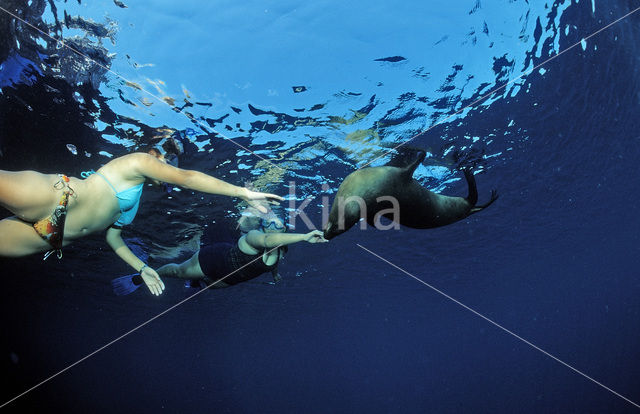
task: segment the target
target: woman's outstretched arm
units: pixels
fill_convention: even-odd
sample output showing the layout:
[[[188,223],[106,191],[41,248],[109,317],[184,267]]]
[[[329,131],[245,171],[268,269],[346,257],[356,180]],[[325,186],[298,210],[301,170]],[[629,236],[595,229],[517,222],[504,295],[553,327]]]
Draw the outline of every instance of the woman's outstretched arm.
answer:
[[[213,194],[217,194],[241,198],[261,211],[266,213],[266,208],[256,203],[257,201],[266,200],[276,204],[284,199],[276,194],[255,192],[243,187],[236,186],[216,178],[200,172],[192,170],[186,170],[174,167],[160,161],[155,157],[148,154],[136,153],[133,165],[135,170],[139,175],[193,190]]]
[[[117,255],[141,275],[145,283],[153,295],[159,296],[163,291],[165,286],[158,274],[154,269],[150,267],[135,255],[127,246],[121,236],[121,229],[117,229],[112,227],[107,229],[106,240],[109,245]]]

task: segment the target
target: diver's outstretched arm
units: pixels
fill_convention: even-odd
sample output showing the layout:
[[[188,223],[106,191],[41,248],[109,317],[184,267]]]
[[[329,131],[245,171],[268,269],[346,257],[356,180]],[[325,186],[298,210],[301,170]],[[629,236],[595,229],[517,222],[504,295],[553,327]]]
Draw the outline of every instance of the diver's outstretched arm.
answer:
[[[256,250],[269,249],[274,248],[279,246],[283,246],[303,241],[311,243],[329,242],[323,236],[322,232],[318,230],[315,230],[305,234],[303,233],[267,233],[257,230],[253,230],[247,233],[246,239],[247,243]]]

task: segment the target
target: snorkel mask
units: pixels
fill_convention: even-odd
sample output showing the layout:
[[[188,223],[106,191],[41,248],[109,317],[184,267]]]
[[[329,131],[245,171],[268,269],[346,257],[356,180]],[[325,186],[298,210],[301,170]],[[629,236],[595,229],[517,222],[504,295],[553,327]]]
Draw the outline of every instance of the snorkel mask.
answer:
[[[286,232],[286,226],[284,223],[280,224],[278,222],[279,220],[261,218],[260,223],[262,229],[265,230],[272,230],[277,231]]]

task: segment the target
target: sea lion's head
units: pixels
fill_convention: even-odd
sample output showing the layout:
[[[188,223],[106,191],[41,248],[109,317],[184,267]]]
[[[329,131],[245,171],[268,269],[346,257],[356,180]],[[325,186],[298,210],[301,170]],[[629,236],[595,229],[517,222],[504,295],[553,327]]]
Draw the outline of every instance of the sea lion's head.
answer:
[[[334,201],[331,210],[328,221],[324,228],[324,235],[325,239],[329,240],[345,232],[355,225],[366,213],[367,209],[366,202],[361,197],[355,196],[344,197],[339,194]]]
[[[326,225],[324,229],[324,239],[329,240],[338,235],[342,233],[335,230],[337,230],[337,226],[335,226],[330,220]]]

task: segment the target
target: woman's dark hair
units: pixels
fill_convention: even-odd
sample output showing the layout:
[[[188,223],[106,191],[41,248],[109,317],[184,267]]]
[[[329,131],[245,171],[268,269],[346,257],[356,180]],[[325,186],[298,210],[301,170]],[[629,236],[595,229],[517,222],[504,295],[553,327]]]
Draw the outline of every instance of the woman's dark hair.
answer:
[[[146,152],[155,151],[163,155],[172,154],[178,156],[183,153],[183,145],[181,135],[179,131],[174,131],[169,134],[167,130],[162,130],[161,133],[153,138],[148,142],[140,144],[135,151],[142,152]]]
[[[181,142],[175,138],[171,137],[170,139],[160,140],[156,145],[160,144],[160,146],[164,149],[167,154],[181,155],[183,151]]]

